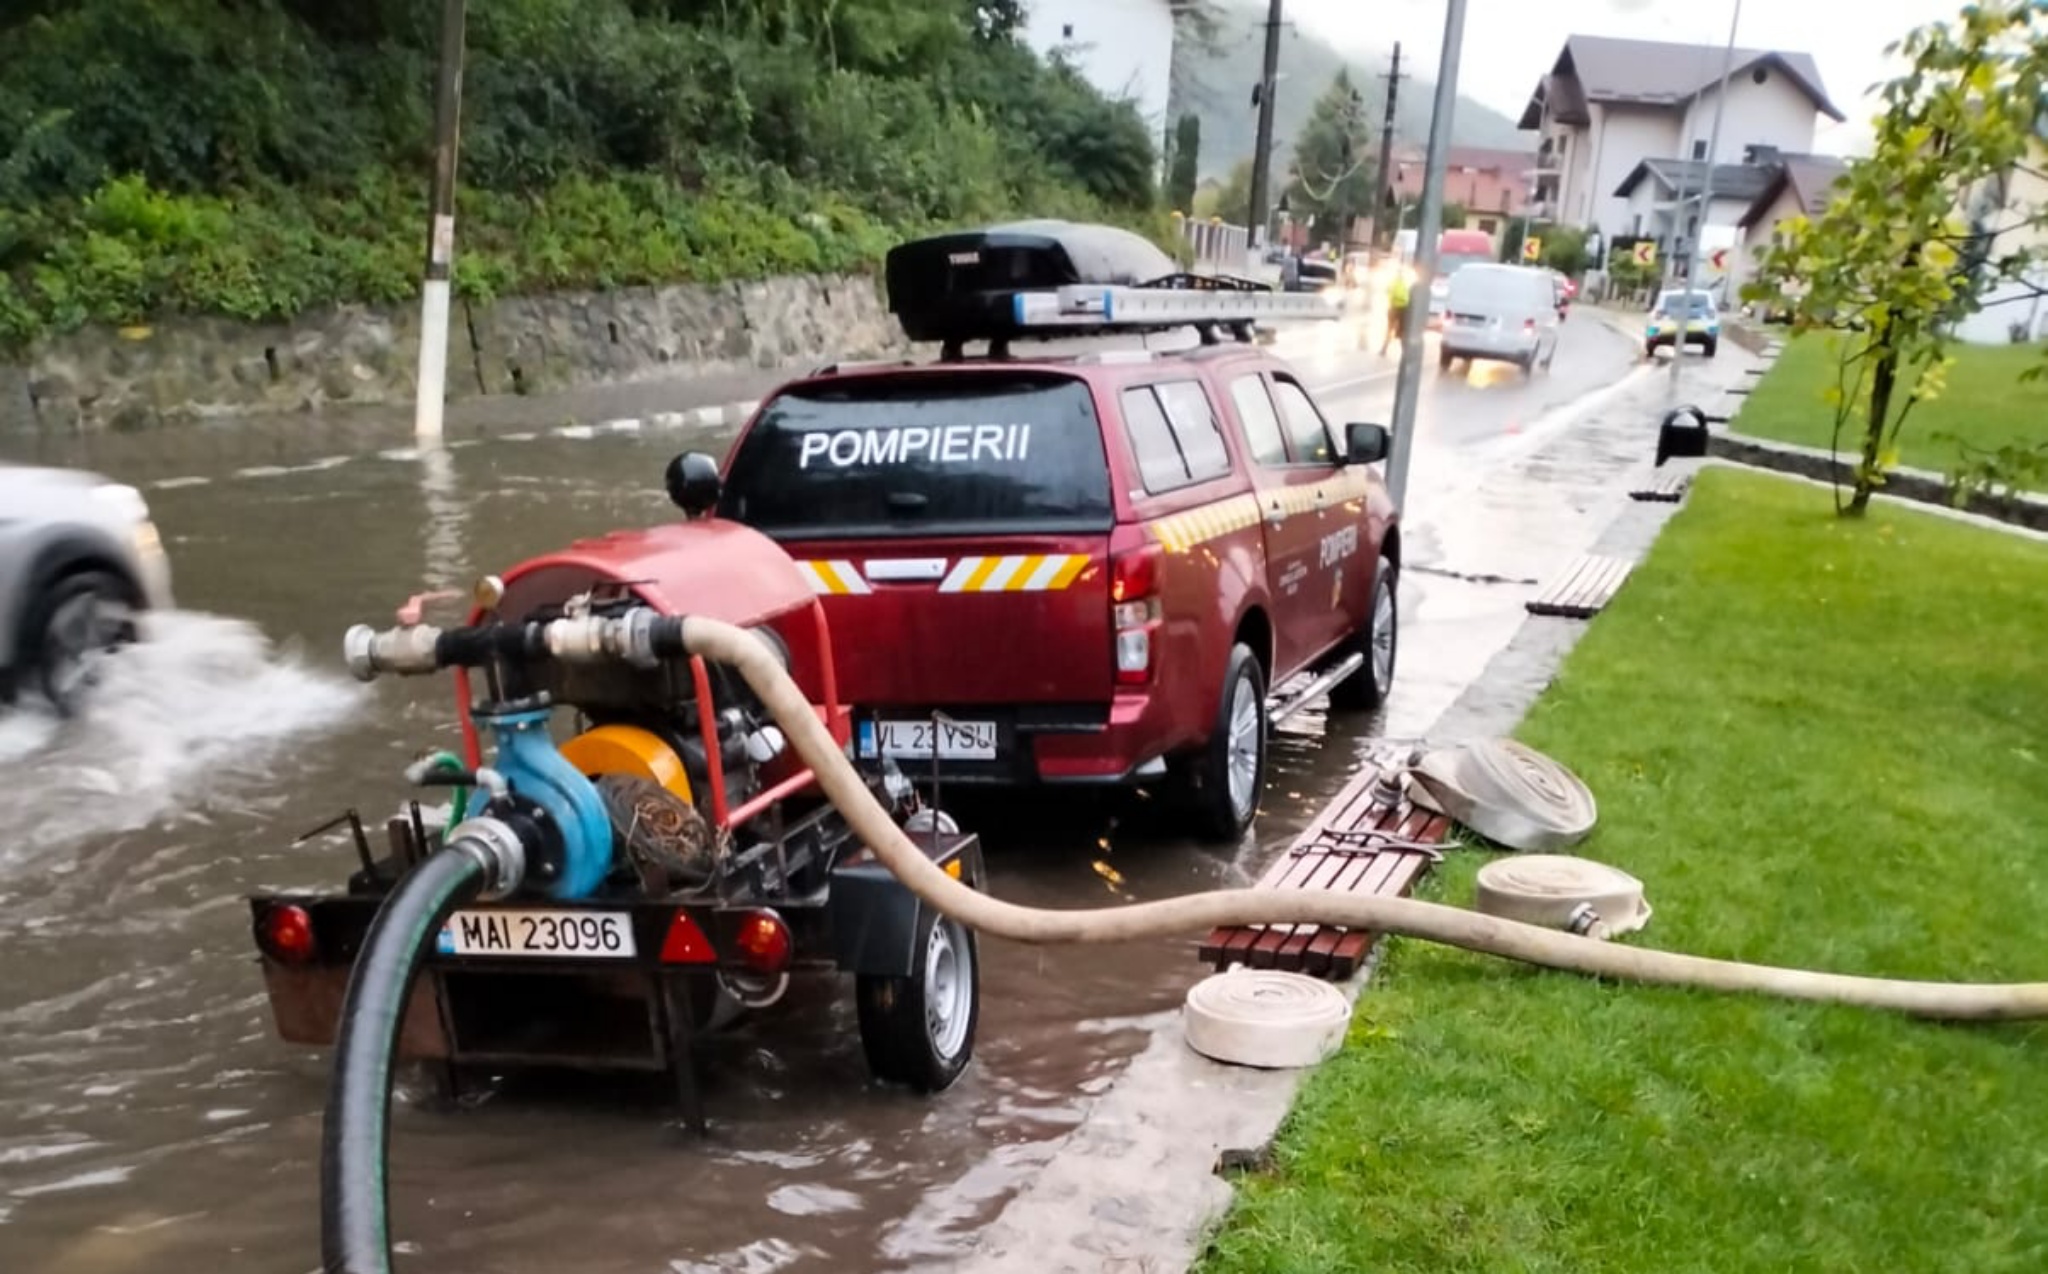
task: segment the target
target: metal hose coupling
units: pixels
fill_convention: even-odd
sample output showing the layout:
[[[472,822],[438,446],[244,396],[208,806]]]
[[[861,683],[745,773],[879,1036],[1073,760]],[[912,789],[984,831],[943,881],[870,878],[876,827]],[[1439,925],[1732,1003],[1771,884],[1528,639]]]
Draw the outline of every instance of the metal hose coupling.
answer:
[[[664,618],[651,608],[636,606],[616,616],[576,615],[550,621],[543,630],[546,649],[552,657],[567,662],[594,662],[606,659],[617,659],[644,670],[658,667],[666,656],[680,652],[680,638],[676,620]]]
[[[366,624],[355,624],[345,632],[343,642],[344,661],[351,675],[360,682],[371,682],[383,671],[415,676],[439,670],[437,650],[441,629],[429,625],[406,625],[379,631]]]
[[[500,900],[516,892],[523,882],[527,858],[525,846],[516,829],[500,819],[486,815],[467,819],[450,830],[444,850],[464,854],[477,863],[484,871],[485,883],[478,897],[486,900]]]

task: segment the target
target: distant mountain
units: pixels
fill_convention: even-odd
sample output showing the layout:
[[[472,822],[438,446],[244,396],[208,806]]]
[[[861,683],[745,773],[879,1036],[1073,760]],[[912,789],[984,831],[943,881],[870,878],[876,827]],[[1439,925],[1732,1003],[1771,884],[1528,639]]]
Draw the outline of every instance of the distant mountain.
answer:
[[[1256,144],[1257,113],[1250,96],[1261,75],[1266,5],[1259,0],[1216,0],[1205,7],[1215,20],[1216,32],[1209,51],[1189,50],[1190,40],[1183,39],[1177,49],[1172,110],[1175,115],[1192,111],[1201,118],[1200,175],[1221,180],[1239,162],[1250,157]],[[1285,171],[1293,141],[1315,104],[1340,69],[1347,69],[1375,122],[1382,118],[1390,50],[1364,60],[1342,53],[1295,22],[1282,29],[1274,127],[1276,173]],[[1456,107],[1453,142],[1461,145],[1535,150],[1535,135],[1517,130],[1514,120],[1462,94]],[[1403,75],[1396,101],[1396,140],[1420,147],[1427,138],[1435,85],[1419,73],[1421,58],[1404,53]]]

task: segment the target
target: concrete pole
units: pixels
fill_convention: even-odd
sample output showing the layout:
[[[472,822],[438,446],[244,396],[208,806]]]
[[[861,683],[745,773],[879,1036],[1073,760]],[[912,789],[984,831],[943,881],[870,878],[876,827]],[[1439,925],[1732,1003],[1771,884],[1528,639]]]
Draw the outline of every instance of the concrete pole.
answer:
[[[435,155],[432,179],[429,240],[423,289],[416,408],[416,435],[424,440],[442,437],[451,297],[451,277],[455,223],[454,209],[466,19],[466,0],[443,0],[435,110]]]
[[[1674,403],[1680,391],[1681,371],[1686,325],[1689,321],[1700,263],[1699,238],[1705,229],[1712,198],[1712,175],[1717,153],[1733,64],[1743,0],[1734,0],[1715,109],[1713,114],[1705,166],[1700,184],[1698,232],[1688,236],[1680,236],[1686,245],[1685,285],[1677,337],[1674,341],[1669,375],[1670,395]],[[1681,199],[1678,212],[1680,219],[1684,216],[1684,203]],[[1677,228],[1682,232],[1684,222],[1680,220]]]
[[[1401,336],[1401,356],[1394,401],[1388,474],[1389,491],[1406,516],[1405,494],[1414,443],[1414,422],[1424,355],[1423,344],[1427,324],[1428,288],[1438,264],[1438,242],[1442,227],[1445,182],[1453,129],[1459,67],[1467,5],[1466,0],[1448,0],[1443,41],[1428,139],[1418,232],[1417,286],[1412,290]]]
[[[1274,108],[1280,33],[1282,28],[1283,0],[1270,0],[1269,17],[1266,26],[1262,76],[1259,94],[1259,107],[1247,224],[1251,249],[1265,246],[1268,220],[1268,190],[1274,123]]]

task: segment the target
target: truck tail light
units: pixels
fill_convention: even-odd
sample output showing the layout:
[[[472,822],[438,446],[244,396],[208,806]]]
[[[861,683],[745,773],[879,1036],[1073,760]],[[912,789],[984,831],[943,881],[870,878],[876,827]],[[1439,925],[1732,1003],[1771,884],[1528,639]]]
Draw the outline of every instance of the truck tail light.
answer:
[[[264,954],[283,964],[300,965],[310,962],[316,953],[315,937],[309,912],[304,908],[295,904],[280,903],[269,907],[258,920],[256,936],[259,947]]]
[[[793,948],[793,938],[787,925],[777,913],[768,909],[759,909],[750,913],[742,919],[735,933],[735,942],[740,951],[742,960],[752,971],[764,974],[774,974],[783,971],[789,963]]]
[[[1158,579],[1162,550],[1154,544],[1118,556],[1113,563],[1111,592],[1117,684],[1130,685],[1148,684],[1153,674],[1153,639],[1164,613],[1158,594]]]

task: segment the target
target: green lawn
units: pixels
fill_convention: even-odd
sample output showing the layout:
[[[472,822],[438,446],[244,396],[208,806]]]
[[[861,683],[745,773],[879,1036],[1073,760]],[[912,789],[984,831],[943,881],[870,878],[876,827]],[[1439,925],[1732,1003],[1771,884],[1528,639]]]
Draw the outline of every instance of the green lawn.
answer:
[[[2048,1025],[1949,1026],[1850,1009],[1593,982],[1403,940],[1361,1001],[1347,1050],[1311,1078],[1264,1174],[1249,1176],[1200,1269],[1205,1274],[1439,1274],[2048,1271]],[[2048,546],[1915,513],[1878,510],[1862,523],[1837,520],[1811,486],[1710,468],[1649,559],[1582,641],[1519,734],[1584,776],[1600,800],[1601,825],[1582,851],[1643,877],[1656,915],[1637,942],[1709,955],[1856,972],[1952,979],[2048,979]],[[1468,905],[1478,852],[1460,852],[1431,883],[1433,896]]]
[[[1900,464],[1948,473],[1961,457],[1957,444],[1936,434],[1953,434],[1982,449],[2013,443],[2037,444],[2048,440],[2048,379],[2022,384],[2019,373],[2046,361],[2040,345],[1956,346],[1957,364],[1948,372],[1948,385],[1938,397],[1915,408],[1899,438]],[[1829,446],[1833,411],[1823,400],[1823,393],[1837,383],[1838,365],[1830,336],[1816,333],[1789,340],[1780,358],[1744,404],[1732,427],[1743,434],[1821,448]],[[1840,448],[1852,452],[1860,443],[1859,422],[1853,421],[1845,428]]]

